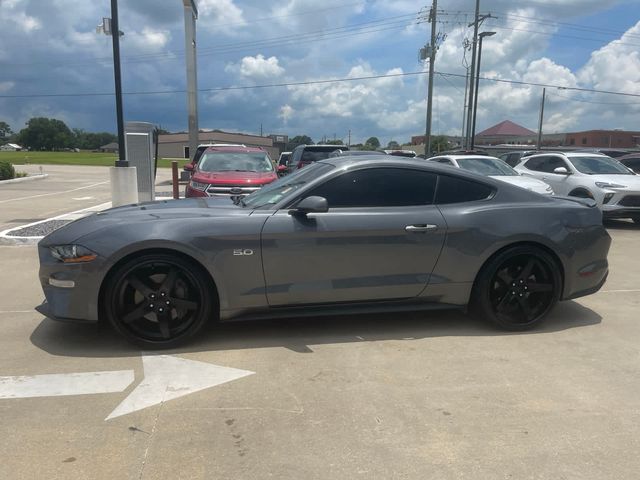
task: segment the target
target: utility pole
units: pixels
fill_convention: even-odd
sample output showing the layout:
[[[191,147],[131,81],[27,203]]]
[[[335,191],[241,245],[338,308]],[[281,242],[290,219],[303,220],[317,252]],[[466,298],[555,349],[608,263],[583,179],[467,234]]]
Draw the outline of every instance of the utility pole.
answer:
[[[482,32],[479,36],[479,43],[477,65],[477,72],[475,80],[475,95],[473,105],[471,137],[471,150],[473,150],[475,146],[476,116],[477,116],[477,106],[479,94],[479,83],[481,64],[481,58],[482,50],[483,38],[495,35],[497,32]]]
[[[480,0],[476,0],[475,14],[474,21],[468,25],[469,27],[474,26],[474,33],[472,45],[472,58],[469,91],[469,98],[468,105],[470,106],[474,104],[475,93],[474,89],[475,85],[475,77],[478,75],[476,71],[476,58],[478,42],[478,30],[483,21],[488,18],[492,18],[491,14],[481,15],[479,14]],[[470,140],[472,132],[472,117],[473,109],[469,108],[467,112],[466,131],[466,139],[465,146],[468,148],[471,143]]]
[[[465,86],[465,94],[463,106],[462,126],[461,133],[461,146],[464,148],[466,145],[466,132],[465,128],[466,124],[467,106],[468,93],[469,83],[469,66],[466,67]]]
[[[351,131],[349,128],[348,133],[348,146],[350,149],[351,143]]]
[[[192,161],[195,154],[199,143],[197,83],[196,46],[196,22],[198,15],[198,11],[194,0],[183,0],[185,29],[185,49],[187,81],[187,95],[188,117],[189,141],[189,156]]]
[[[537,150],[541,150],[542,130],[543,120],[544,110],[545,100],[546,88],[543,88],[543,89],[540,112],[538,129],[537,146]]]
[[[429,64],[428,83],[427,106],[426,118],[425,141],[425,157],[429,158],[431,151],[431,136],[432,114],[433,92],[434,67],[436,51],[436,27],[437,5],[437,0],[433,0],[432,6],[429,15],[429,19],[431,22],[431,35],[429,47]]]
[[[118,5],[117,0],[111,0],[111,31],[113,52],[114,70],[116,108],[119,159],[115,162],[115,166],[120,167],[128,167],[129,163],[126,159],[124,129],[122,96],[121,77],[119,40],[120,34],[118,16]]]

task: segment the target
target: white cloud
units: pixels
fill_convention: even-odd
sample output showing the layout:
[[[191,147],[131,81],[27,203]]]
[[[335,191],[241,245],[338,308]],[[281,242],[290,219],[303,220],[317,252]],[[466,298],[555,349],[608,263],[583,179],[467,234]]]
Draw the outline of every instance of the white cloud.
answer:
[[[200,0],[198,3],[199,15],[200,13],[199,23],[212,28],[232,32],[246,23],[243,17],[243,12],[240,8],[236,6],[233,0]]]
[[[226,72],[238,74],[244,78],[255,79],[267,79],[281,76],[285,71],[285,69],[279,65],[279,61],[277,57],[273,56],[266,58],[261,54],[254,56],[245,56],[239,64],[228,64],[225,68]]]
[[[287,125],[288,121],[295,112],[295,111],[290,105],[286,104],[285,103],[280,109],[278,117],[282,119],[285,126]]]
[[[15,82],[9,81],[3,81],[5,82],[0,82],[0,92],[4,93],[10,90],[15,86]]]

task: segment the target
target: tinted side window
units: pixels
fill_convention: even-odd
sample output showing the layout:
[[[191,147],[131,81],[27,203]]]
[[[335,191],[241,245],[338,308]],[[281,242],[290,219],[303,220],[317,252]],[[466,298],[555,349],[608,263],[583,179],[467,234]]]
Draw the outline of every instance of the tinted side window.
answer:
[[[565,167],[569,171],[568,166],[564,160],[560,157],[554,156],[549,156],[543,167],[546,172],[550,173],[554,173],[554,169],[561,167]]]
[[[535,171],[546,171],[542,168],[544,168],[544,164],[545,164],[548,157],[544,156],[545,157],[538,157],[532,158],[528,160],[524,163],[524,165],[527,169]]]
[[[494,190],[490,187],[476,182],[451,176],[441,175],[438,181],[435,204],[448,204],[475,201],[487,199],[492,195]]]
[[[314,189],[305,196],[320,196],[327,199],[329,208],[372,207],[390,207],[432,204],[434,195],[437,175],[413,169],[389,168],[373,168],[348,172],[326,182]]]

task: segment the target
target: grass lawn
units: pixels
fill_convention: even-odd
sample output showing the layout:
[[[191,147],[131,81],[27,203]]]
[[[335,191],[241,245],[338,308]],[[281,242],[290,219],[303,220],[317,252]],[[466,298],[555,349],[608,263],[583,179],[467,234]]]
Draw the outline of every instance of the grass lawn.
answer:
[[[8,161],[15,165],[35,164],[74,165],[113,166],[117,158],[115,154],[109,153],[95,153],[87,151],[82,151],[78,153],[70,152],[0,152],[0,161]],[[167,168],[171,166],[171,160],[163,159],[159,159],[158,167]],[[186,160],[179,160],[179,169],[188,161]]]

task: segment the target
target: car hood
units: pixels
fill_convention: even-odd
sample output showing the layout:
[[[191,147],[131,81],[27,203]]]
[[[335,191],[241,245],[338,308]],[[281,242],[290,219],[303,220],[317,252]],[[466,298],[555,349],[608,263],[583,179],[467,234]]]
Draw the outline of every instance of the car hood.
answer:
[[[236,171],[210,172],[196,171],[191,179],[197,182],[222,185],[263,185],[272,182],[278,178],[275,172]]]
[[[515,175],[511,176],[491,176],[491,177],[526,189],[537,193],[544,194],[551,194],[551,191],[548,190],[549,186],[548,184],[540,180],[533,178],[520,175]]]
[[[41,240],[40,244],[44,246],[51,245],[68,244],[90,233],[114,226],[120,226],[128,224],[134,225],[142,223],[168,220],[178,218],[210,217],[249,216],[253,211],[234,204],[230,198],[213,198],[197,197],[178,200],[168,200],[128,205],[105,210],[72,222],[56,230]]]

